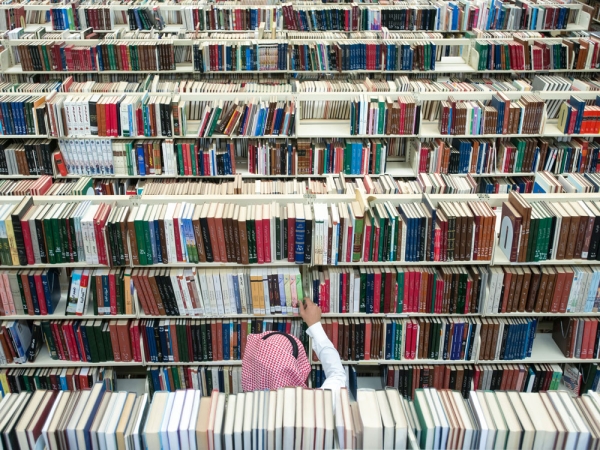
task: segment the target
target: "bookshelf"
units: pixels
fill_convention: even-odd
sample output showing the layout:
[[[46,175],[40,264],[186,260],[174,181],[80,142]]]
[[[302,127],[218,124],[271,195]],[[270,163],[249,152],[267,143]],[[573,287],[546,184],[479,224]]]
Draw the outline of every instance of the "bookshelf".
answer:
[[[121,37],[130,30],[127,14],[132,5],[104,5],[117,20],[110,29],[93,29],[96,39],[83,39],[84,31],[60,30],[63,35],[59,42],[77,47],[94,47],[105,44],[168,42],[172,44],[176,67],[172,70],[82,70],[44,71],[44,75],[63,79],[72,74],[79,81],[84,74],[93,79],[116,79],[120,75],[141,75],[153,73],[174,79],[267,75],[264,70],[197,70],[194,65],[194,47],[202,43],[236,45],[240,42],[250,42],[258,48],[272,44],[293,46],[307,44],[328,48],[338,43],[345,45],[351,41],[384,45],[417,45],[425,40],[439,48],[448,49],[449,56],[440,56],[432,70],[378,68],[373,70],[326,70],[323,79],[338,77],[367,77],[382,81],[403,75],[416,80],[422,74],[443,78],[455,76],[496,77],[513,74],[530,78],[537,73],[582,77],[596,75],[597,67],[511,70],[477,70],[476,42],[483,39],[508,40],[523,29],[501,30],[469,29],[464,27],[406,31],[377,27],[371,18],[390,10],[401,9],[393,5],[358,4],[359,20],[355,30],[331,30],[329,37],[321,32],[298,30],[288,27],[281,5],[259,5],[257,9],[268,10],[274,19],[255,30],[238,30],[203,27],[196,31],[185,22],[185,14],[196,8],[202,11],[244,9],[250,5],[178,4],[166,2],[158,5],[167,23],[161,30],[138,30],[137,39]],[[559,130],[556,119],[544,117],[539,134],[446,135],[439,132],[437,120],[431,121],[420,115],[418,132],[411,134],[352,134],[349,119],[302,119],[302,110],[313,102],[325,101],[353,102],[360,97],[413,98],[417,104],[445,101],[451,96],[458,100],[490,100],[497,91],[491,87],[486,90],[471,92],[398,92],[394,91],[358,92],[178,93],[179,100],[189,102],[271,100],[294,102],[297,107],[293,135],[238,136],[213,135],[205,139],[219,142],[261,139],[273,142],[290,142],[299,139],[385,139],[422,140],[466,138],[507,139],[520,137],[568,139],[573,138],[597,139],[597,133],[565,134]],[[356,189],[355,194],[303,195],[169,196],[46,196],[34,197],[34,205],[91,200],[93,204],[112,203],[116,206],[158,205],[173,202],[223,202],[244,205],[300,203],[304,205],[358,202],[361,206],[389,202],[395,205],[423,202],[424,195],[368,195]],[[599,363],[600,359],[566,359],[549,333],[538,333],[533,343],[532,356],[522,360],[482,360],[477,356],[469,360],[411,359],[380,359],[344,361],[344,365],[381,367],[389,365],[587,363]],[[490,261],[417,261],[340,262],[328,267],[342,269],[415,267],[472,269],[517,266],[597,266],[600,262],[577,260],[544,261],[537,263],[512,263],[494,244]],[[136,292],[134,296],[134,314],[95,316],[90,305],[82,316],[65,315],[67,293],[65,289],[54,314],[45,316],[17,315],[1,317],[2,324],[7,321],[127,319],[132,320],[248,320],[262,316],[252,314],[157,316],[144,314]],[[412,313],[326,313],[322,317],[327,320],[362,319],[400,320],[439,317],[474,319],[491,318],[597,318],[599,313],[539,313],[535,312],[442,314]],[[143,351],[143,362],[90,362],[53,360],[44,346],[33,363],[0,365],[0,368],[114,367],[213,366],[240,366],[242,361],[150,362]],[[558,40],[576,41],[589,30],[593,15],[587,5],[572,3],[560,6],[578,12],[577,19],[562,29],[544,28],[533,30],[545,35],[540,37],[520,37],[524,41],[550,44]],[[24,71],[16,56],[18,47],[32,43],[31,39],[11,38],[5,35],[1,42],[5,50],[0,53],[0,76],[8,80],[22,80],[40,71]],[[546,101],[546,107],[553,101],[567,100],[574,94],[592,103],[598,95],[597,91],[521,91],[515,88],[502,93],[515,102],[525,95],[534,94]],[[407,151],[406,156],[389,156],[385,173],[396,178],[414,178],[418,175],[415,152]],[[214,176],[91,174],[93,180],[232,179],[235,174]],[[247,179],[321,179],[331,174],[265,175],[250,173],[247,158],[236,158],[236,173]],[[239,263],[207,263],[178,263],[132,266],[136,269],[240,269]],[[483,201],[496,208],[501,207],[508,195],[446,195],[428,195],[433,203],[452,201]],[[189,120],[184,136],[110,136],[109,141],[198,139],[199,120]],[[282,68],[271,72],[286,80],[309,80],[321,75],[319,70],[293,70],[289,51],[282,60]],[[0,270],[61,268],[63,276],[66,269],[99,269],[107,266],[80,263],[0,266]],[[296,12],[306,10],[339,10],[353,14],[354,6],[345,4],[315,5],[291,4]],[[545,201],[599,200],[598,194],[553,194],[542,197]],[[534,172],[495,172],[470,174],[475,178],[498,178],[534,176]],[[20,140],[33,139],[61,140],[67,136],[49,133],[44,135],[0,135],[2,139]],[[298,267],[294,262],[275,261],[267,264],[246,266],[272,269]],[[42,27],[48,32],[54,32],[51,22],[27,23],[24,32],[31,33]],[[50,12],[55,6],[24,4],[25,12]],[[53,163],[53,180],[80,179],[81,175],[61,175]],[[0,175],[0,179],[14,180],[39,178],[35,175]],[[4,197],[0,204],[18,204],[22,196]],[[82,93],[58,92],[54,98],[83,97]],[[290,315],[268,314],[268,320],[290,320]],[[1,93],[0,98],[19,98],[24,93]],[[303,263],[301,269],[303,277],[316,265]],[[172,92],[149,92],[172,100]],[[142,98],[150,90],[125,95]],[[77,139],[97,139],[97,135],[78,135]],[[78,6],[80,16],[93,5]],[[0,5],[0,14],[16,5]],[[525,194],[525,199],[535,201],[540,197]],[[506,36],[485,35],[502,30]],[[139,382],[123,379],[139,389]],[[56,41],[42,38],[38,41],[48,44]],[[481,342],[477,336],[475,355]],[[112,91],[102,95],[121,95]],[[373,179],[384,174],[372,174]]]

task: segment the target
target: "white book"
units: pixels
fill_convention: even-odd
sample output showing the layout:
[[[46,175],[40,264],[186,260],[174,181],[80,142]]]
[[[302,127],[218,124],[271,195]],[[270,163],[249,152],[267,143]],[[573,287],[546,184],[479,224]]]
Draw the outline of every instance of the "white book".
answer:
[[[557,391],[556,393],[560,397],[568,415],[574,423],[577,428],[579,436],[577,440],[576,449],[579,450],[587,449],[591,438],[591,433],[584,420],[579,413],[569,393],[565,391]]]
[[[282,424],[283,428],[282,435],[282,444],[284,449],[289,449],[293,448],[294,444],[295,420],[296,407],[295,403],[296,397],[296,392],[295,388],[287,387],[283,389],[284,404]]]
[[[169,392],[156,392],[153,397],[148,415],[143,432],[144,443],[146,448],[161,448],[160,435],[159,433],[169,395]]]
[[[214,435],[213,450],[222,450],[223,434],[224,416],[226,399],[226,395],[220,392],[217,398],[217,403],[215,419],[214,426]]]
[[[68,424],[66,430],[67,438],[70,448],[74,449],[78,449],[78,446],[76,433],[76,429],[78,422],[92,392],[86,390],[81,393],[79,399]]]
[[[386,392],[385,390],[376,391],[376,398],[381,416],[381,420],[383,428],[383,448],[388,449],[394,448],[395,438],[395,424]]]
[[[106,441],[105,437],[106,429],[112,416],[112,412],[116,403],[118,399],[118,393],[112,393],[107,407],[105,411],[101,422],[99,426],[96,434],[96,438],[98,442],[98,447],[102,450],[106,450]],[[94,439],[91,440],[94,441]]]
[[[237,396],[231,393],[228,398],[227,407],[223,430],[223,438],[224,446],[226,450],[234,450],[234,425],[236,413],[236,404]]]
[[[524,407],[527,411],[535,429],[534,449],[543,449],[552,447],[555,443],[557,435],[557,431],[550,416],[547,411],[541,398],[538,393],[527,393],[521,392],[519,394]]]
[[[325,432],[325,403],[324,390],[320,389],[317,389],[313,391],[314,393],[314,417],[315,421],[314,436],[315,436],[314,443],[314,448],[317,450],[321,450],[324,448]]]
[[[140,405],[139,412],[134,425],[133,429],[132,438],[134,446],[134,450],[142,450],[143,446],[142,437],[142,425],[146,420],[149,406],[148,403],[148,394],[146,393],[142,395]]]
[[[492,450],[495,446],[496,434],[496,427],[492,416],[489,410],[485,396],[484,392],[478,391],[476,393],[480,408],[487,425],[488,429],[488,436],[486,445],[486,449]],[[479,444],[482,445],[482,443]]]
[[[244,448],[252,448],[253,434],[252,430],[253,428],[253,415],[255,400],[256,393],[252,392],[245,393],[244,417],[242,431],[243,429],[243,444]]]
[[[453,400],[464,426],[465,430],[463,441],[463,450],[470,449],[474,446],[473,439],[475,435],[476,429],[471,416],[468,411],[466,401],[458,391],[452,391]]]
[[[82,412],[81,417],[76,427],[77,440],[79,448],[87,448],[89,440],[89,428],[91,425],[105,391],[105,387],[104,383],[95,383],[92,388],[89,398]],[[88,439],[86,439],[86,435],[88,435]]]
[[[379,407],[375,390],[369,389],[358,389],[357,394],[357,402],[361,420],[363,427],[363,443],[365,449],[378,449],[383,448],[383,426]]]
[[[449,424],[447,416],[445,411],[442,405],[438,390],[433,389],[428,389],[431,394],[434,406],[437,412],[441,425],[441,448],[447,448],[448,437],[449,433]]]
[[[315,448],[315,430],[316,422],[315,403],[316,405],[315,396],[315,391],[308,389],[304,389],[302,393],[302,401],[303,405],[302,412],[303,415],[302,420],[302,446],[303,450],[310,450]]]
[[[127,398],[128,392],[119,392],[116,396],[117,398],[113,406],[108,423],[105,430],[104,435],[107,450],[117,450],[116,429],[120,419]]]
[[[194,390],[192,395],[193,399],[192,404],[192,408],[188,425],[187,429],[183,430],[184,429],[180,430],[180,434],[183,433],[187,433],[187,438],[181,440],[187,442],[187,449],[192,450],[197,450],[195,431],[195,426],[197,422],[198,418],[199,411],[201,399],[201,390]],[[182,446],[183,449],[183,443]]]
[[[242,392],[242,393],[237,394],[236,401],[236,405],[235,418],[233,428],[233,440],[234,448],[239,449],[243,449],[243,429],[245,408],[246,406],[245,401],[248,394]]]
[[[493,449],[502,450],[507,447],[506,446],[509,430],[505,419],[494,392],[489,391],[484,393],[486,405],[493,420],[496,431],[496,436]]]
[[[278,391],[267,391],[266,395],[265,404],[266,409],[265,413],[266,421],[266,448],[269,450],[275,450],[276,444],[276,414],[278,405],[277,404]]]
[[[33,394],[17,423],[16,424],[13,429],[16,435],[20,448],[25,449],[29,449],[29,444],[26,431],[36,412],[36,411],[41,405],[45,396],[48,391],[44,390],[36,390]]]
[[[407,444],[407,435],[408,423],[402,404],[399,392],[395,389],[386,389],[386,393],[392,415],[395,425],[395,429],[394,448],[406,448]]]
[[[303,388],[297,386],[295,389],[295,429],[299,431],[295,436],[294,446],[295,450],[301,450],[302,446],[302,433],[299,432],[303,429]],[[284,420],[284,428],[285,426],[285,418]],[[286,449],[289,447],[285,447]]]
[[[190,446],[189,439],[189,434],[188,432],[192,418],[193,407],[196,399],[195,394],[196,391],[189,389],[184,391],[185,395],[180,421],[176,431],[178,436],[179,445],[182,450],[189,450]],[[196,405],[196,415],[199,405],[199,399]],[[171,443],[171,434],[169,437]]]
[[[166,427],[167,443],[167,447],[174,450],[180,448],[179,443],[179,425],[182,419],[182,414],[186,396],[186,390],[177,390],[174,394]],[[166,414],[164,418],[167,418]]]
[[[533,448],[535,438],[536,430],[530,418],[526,408],[524,406],[518,392],[507,392],[507,395],[523,430],[523,435],[521,445],[525,448]]]

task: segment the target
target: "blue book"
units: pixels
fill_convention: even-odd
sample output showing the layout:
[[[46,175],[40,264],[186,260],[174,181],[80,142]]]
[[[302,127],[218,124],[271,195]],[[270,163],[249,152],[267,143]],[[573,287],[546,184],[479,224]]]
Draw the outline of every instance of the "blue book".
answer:
[[[88,417],[84,424],[83,431],[85,441],[86,445],[86,448],[92,448],[90,429],[94,420],[96,416],[96,413],[101,403],[103,398],[106,391],[107,381],[99,381],[94,384],[92,388],[90,396],[88,398],[88,405],[91,404],[93,405],[91,410],[92,412]]]
[[[390,360],[392,356],[392,348],[393,334],[392,330],[393,330],[392,324],[391,322],[386,324],[386,328],[385,333],[386,331],[385,342],[385,358],[386,360]]]
[[[222,325],[223,348],[223,359],[225,360],[229,360],[230,358],[230,326],[231,326],[230,322],[224,322]]]
[[[85,323],[84,321],[80,327],[83,340],[83,344],[85,355],[86,361],[88,362],[92,362],[91,352],[90,350],[88,333],[87,332],[87,327],[83,324]]]
[[[234,293],[236,301],[236,309],[238,314],[241,314],[242,310],[241,305],[241,300],[239,286],[239,281],[238,277],[234,273],[233,278],[233,283]]]
[[[142,22],[140,18],[139,11],[137,8],[133,10],[135,20],[137,27],[139,30],[143,30],[144,29],[142,23]]]
[[[169,373],[170,368],[163,368],[161,369],[162,373],[162,377],[165,381],[165,385],[166,391],[171,392],[173,391],[170,380]]]
[[[296,217],[295,226],[295,262],[298,264],[304,264],[304,253],[305,241],[304,243],[305,235],[305,221],[302,210],[302,217]],[[297,210],[298,213],[298,207]]]
[[[155,368],[153,368],[149,371],[152,382],[152,386],[154,391],[160,391],[161,389],[161,385],[160,381],[159,370]]]
[[[138,173],[141,177],[146,175],[145,162],[145,158],[143,144],[140,143],[136,145],[136,157],[138,169]]]
[[[371,273],[367,272],[366,279],[366,312],[371,315],[374,311],[374,274],[372,271]]]
[[[162,358],[162,362],[167,362],[169,361],[168,356],[168,350],[166,337],[165,333],[165,329],[164,325],[159,324],[159,328],[158,328],[160,343]]]
[[[48,314],[53,314],[58,303],[61,295],[59,283],[59,276],[58,272],[54,269],[47,270],[49,271],[44,271],[41,275],[42,284],[44,289],[44,293]]]
[[[154,252],[154,248],[156,248],[156,258],[158,263],[162,263],[163,262],[163,258],[162,251],[160,243],[160,235],[158,219],[150,223],[151,227],[151,229],[154,228],[154,238],[153,254]],[[166,259],[166,254],[165,257]]]

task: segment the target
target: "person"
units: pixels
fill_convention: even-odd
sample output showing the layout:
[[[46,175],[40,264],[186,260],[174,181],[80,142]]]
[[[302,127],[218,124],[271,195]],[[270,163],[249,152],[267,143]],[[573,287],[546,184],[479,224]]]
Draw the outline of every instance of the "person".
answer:
[[[289,334],[276,331],[262,333],[248,335],[247,342],[242,362],[242,387],[244,391],[250,391],[267,389],[274,390],[284,387],[306,387],[311,368],[304,347],[299,339]],[[327,336],[321,324],[321,308],[306,297],[304,301],[299,303],[299,311],[301,316],[308,328],[306,332],[312,339],[312,348],[316,353],[322,365],[326,379],[320,388],[338,390],[346,385],[346,374],[337,351]]]

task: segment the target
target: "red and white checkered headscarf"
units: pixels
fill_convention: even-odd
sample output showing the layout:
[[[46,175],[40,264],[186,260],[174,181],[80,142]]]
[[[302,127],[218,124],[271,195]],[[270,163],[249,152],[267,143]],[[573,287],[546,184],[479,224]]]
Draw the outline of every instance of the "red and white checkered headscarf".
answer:
[[[274,390],[284,387],[307,387],[306,382],[311,370],[306,353],[300,340],[291,335],[280,332],[271,331],[266,333],[248,335],[242,365],[242,387],[244,391],[265,390],[263,389]]]

